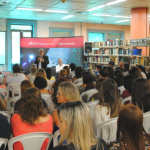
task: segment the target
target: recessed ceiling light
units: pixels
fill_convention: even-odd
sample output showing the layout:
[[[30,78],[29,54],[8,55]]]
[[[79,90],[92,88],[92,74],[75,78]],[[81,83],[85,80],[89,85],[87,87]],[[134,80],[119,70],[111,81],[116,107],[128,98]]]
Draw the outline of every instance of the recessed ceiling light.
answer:
[[[105,7],[105,5],[101,5],[99,6],[98,6],[88,10],[86,11],[90,11],[95,10],[100,8]]]
[[[25,10],[29,10],[38,11],[44,11],[42,9],[38,9],[30,8],[25,8],[17,7],[17,9]]]
[[[126,18],[131,18],[128,16],[124,16],[112,15],[113,17]]]
[[[63,19],[65,19],[73,17],[75,15],[71,15],[67,16],[62,18]]]
[[[129,20],[122,20],[120,21],[115,22],[117,23],[124,22],[131,21]]]
[[[63,11],[51,10],[46,10],[44,11],[50,12],[63,13],[68,13],[68,11]]]
[[[106,4],[104,4],[109,6],[110,5],[116,4],[127,0],[116,0],[118,1],[114,1]]]
[[[113,15],[103,14],[93,14],[91,15],[103,16],[111,16]]]

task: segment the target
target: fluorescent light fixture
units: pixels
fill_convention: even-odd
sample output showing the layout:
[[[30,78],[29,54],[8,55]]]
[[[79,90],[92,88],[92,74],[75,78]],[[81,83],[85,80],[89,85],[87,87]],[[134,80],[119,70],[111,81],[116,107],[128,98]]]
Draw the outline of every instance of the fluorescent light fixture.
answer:
[[[112,15],[113,17],[124,18],[131,18],[128,16],[124,16]]]
[[[38,9],[30,8],[25,8],[17,7],[17,9],[25,10],[29,10],[38,11],[44,11],[42,9]]]
[[[111,16],[113,15],[105,14],[93,14],[91,15],[103,16]]]
[[[50,12],[63,13],[68,13],[68,11],[63,11],[51,10],[45,10],[46,12]]]
[[[108,5],[113,5],[127,0],[116,0],[118,1],[114,1],[106,4],[104,4],[110,6]]]
[[[71,15],[67,16],[62,18],[63,19],[65,19],[73,17],[75,15]]]
[[[86,11],[90,11],[94,10],[105,7],[105,5],[102,5],[98,6],[88,10]]]
[[[117,23],[124,22],[131,21],[129,20],[122,20],[120,21],[115,22]]]

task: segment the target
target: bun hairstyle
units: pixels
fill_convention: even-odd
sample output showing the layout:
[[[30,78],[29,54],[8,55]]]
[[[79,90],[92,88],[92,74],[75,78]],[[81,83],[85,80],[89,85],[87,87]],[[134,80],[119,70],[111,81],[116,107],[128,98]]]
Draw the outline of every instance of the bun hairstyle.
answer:
[[[104,66],[99,72],[99,73],[101,76],[102,77],[107,78],[109,75],[107,68]]]

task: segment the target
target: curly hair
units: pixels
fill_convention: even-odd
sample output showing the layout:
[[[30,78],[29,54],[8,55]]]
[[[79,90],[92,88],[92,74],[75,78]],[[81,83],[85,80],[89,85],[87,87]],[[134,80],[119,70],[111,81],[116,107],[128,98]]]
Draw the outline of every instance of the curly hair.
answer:
[[[43,116],[43,117],[47,115],[47,114],[44,110],[43,104],[41,98],[41,94],[38,88],[27,88],[24,92],[22,96],[18,102],[18,114],[21,115],[21,120],[31,125],[34,125],[35,121],[37,120],[39,116]]]

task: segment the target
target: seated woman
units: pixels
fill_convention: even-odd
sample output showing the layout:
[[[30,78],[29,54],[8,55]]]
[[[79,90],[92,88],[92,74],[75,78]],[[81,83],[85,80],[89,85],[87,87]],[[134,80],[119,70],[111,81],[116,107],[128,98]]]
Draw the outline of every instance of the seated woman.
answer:
[[[143,77],[141,73],[137,67],[133,67],[133,68],[129,70],[129,74],[133,75],[135,79],[138,78],[142,78]]]
[[[125,62],[123,66],[123,72],[124,70],[123,75],[125,76],[129,74],[129,63]]]
[[[100,78],[104,78],[107,79],[109,75],[107,68],[105,66],[100,70],[99,75]]]
[[[36,76],[37,66],[34,64],[32,64],[30,71],[31,73],[28,75],[27,76],[30,81],[33,82]]]
[[[144,68],[142,65],[139,65],[137,66],[143,77],[143,78],[147,79],[146,74],[145,66]]]
[[[18,114],[14,114],[11,119],[11,126],[14,138],[15,137],[24,134],[35,132],[46,132],[51,133],[53,132],[52,117],[46,113],[43,107],[41,99],[41,95],[39,89],[35,88],[27,88],[24,92],[22,96],[18,102]],[[14,150],[23,150],[23,147],[21,143],[20,142],[16,142],[14,145]],[[46,139],[43,144],[41,150],[45,150],[47,146],[48,142],[48,139]]]
[[[68,81],[64,81],[66,82],[62,82],[60,85],[59,83],[58,90],[56,98],[57,96],[57,102],[60,104],[73,101],[77,101],[80,100],[80,94],[76,86],[72,83]],[[56,130],[58,129],[59,119],[57,112],[57,110],[54,110],[52,115],[53,119],[53,125],[56,126]]]
[[[144,134],[142,133],[146,131],[143,130],[143,114],[139,108],[135,106],[131,105],[127,105],[123,107],[122,107],[119,113],[118,118],[117,124],[118,122],[117,131],[117,141],[115,142],[108,143],[109,150],[148,150],[150,146],[150,139],[148,135],[146,134]]]
[[[108,78],[114,79],[114,69],[110,66],[107,67],[108,74]]]
[[[81,78],[82,78],[83,74],[84,71],[82,67],[78,66],[79,67],[76,67],[75,71],[75,75],[72,80],[73,84],[75,80]]]
[[[142,78],[139,78],[135,79],[132,85],[132,103],[140,108],[143,112],[144,113],[150,111],[150,85],[148,81],[146,79]]]
[[[95,83],[97,79],[97,75],[94,73],[95,72],[91,70],[93,69],[87,69],[87,73],[88,71],[92,76],[93,83],[94,81]]]
[[[55,77],[53,75],[52,77],[51,68],[46,68],[46,73],[48,81],[49,80],[55,80]]]
[[[75,76],[75,72],[76,66],[74,63],[72,63],[68,66],[70,66],[72,78]]]
[[[80,101],[75,101],[77,102],[69,102],[61,105],[57,110],[60,121],[59,126],[59,131],[61,135],[61,137],[59,141],[58,146],[52,149],[53,150],[106,150],[108,149],[106,143],[101,139],[98,140],[95,135],[93,130],[92,123],[90,115],[90,111],[88,107],[84,102]],[[66,139],[67,143],[68,144],[63,146],[63,143]]]
[[[0,111],[6,111],[7,110],[6,105],[6,104],[2,99],[0,95]]]
[[[120,97],[117,84],[116,83],[113,79],[106,79],[102,84],[101,90],[100,93],[99,104],[95,107],[94,114],[94,126],[95,132],[97,131],[97,127],[103,122],[109,120],[111,118],[117,117],[118,115],[118,113],[122,105],[120,98]],[[107,126],[104,135],[106,135],[107,136],[103,139],[106,141],[108,141],[109,132],[109,128],[107,131]]]
[[[63,69],[67,71],[67,75],[70,81],[72,81],[72,75],[70,73],[70,67],[68,66],[64,66]]]

